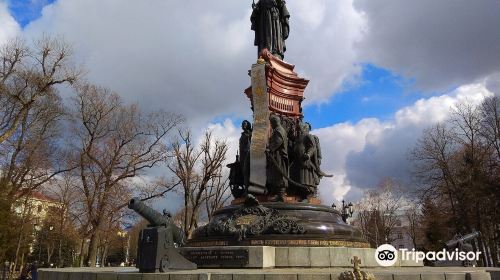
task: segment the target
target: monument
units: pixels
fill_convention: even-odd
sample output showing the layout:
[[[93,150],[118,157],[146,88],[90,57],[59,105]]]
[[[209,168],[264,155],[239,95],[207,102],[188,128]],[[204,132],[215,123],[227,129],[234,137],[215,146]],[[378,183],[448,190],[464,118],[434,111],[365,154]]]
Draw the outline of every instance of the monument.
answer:
[[[39,279],[168,279],[172,280],[201,279],[320,279],[358,280],[387,279],[419,279],[423,280],[450,279],[491,279],[489,272],[483,269],[468,268],[460,271],[450,271],[443,269],[430,270],[424,267],[422,262],[400,259],[393,265],[408,268],[399,270],[381,269],[375,259],[375,251],[362,237],[360,231],[346,223],[346,213],[341,213],[333,207],[323,206],[317,196],[317,189],[322,178],[330,176],[321,170],[322,157],[328,157],[321,152],[320,139],[311,133],[311,125],[305,121],[302,104],[308,81],[294,72],[294,66],[283,60],[286,49],[285,42],[290,32],[289,23],[290,16],[284,0],[259,0],[253,7],[251,18],[252,28],[255,32],[255,45],[258,49],[257,63],[253,64],[250,71],[251,85],[244,91],[250,102],[250,106],[253,111],[253,122],[243,121],[237,160],[229,165],[231,192],[234,198],[230,205],[219,209],[208,224],[197,229],[189,240],[184,241],[182,230],[172,223],[168,213],[160,214],[147,207],[136,199],[130,201],[129,206],[151,223],[140,235],[137,263],[140,272],[126,268],[111,268],[97,271],[89,268],[72,270],[46,269],[41,271]],[[474,233],[448,242],[447,247],[459,247],[466,251],[468,241],[478,236]],[[374,273],[361,271],[361,267],[379,267]],[[355,266],[353,271],[344,271],[351,265]],[[161,274],[142,274],[146,272],[164,272]],[[242,267],[247,270],[226,269]],[[217,268],[197,270],[195,268]]]
[[[208,224],[198,228],[187,242],[186,246],[192,248],[239,246],[312,247],[335,247],[368,248],[368,244],[362,237],[360,231],[344,222],[339,212],[334,208],[322,205],[317,195],[317,190],[322,178],[330,176],[321,170],[322,156],[319,137],[311,134],[311,125],[305,121],[302,106],[305,91],[309,81],[297,74],[294,70],[295,66],[283,60],[286,50],[285,42],[290,32],[289,20],[290,16],[284,0],[261,0],[252,5],[251,28],[255,33],[254,45],[257,46],[257,61],[250,69],[251,86],[243,91],[250,101],[250,107],[253,112],[253,121],[243,121],[238,157],[234,163],[229,164],[231,189],[234,199],[230,206],[219,209]],[[205,265],[198,259],[192,259],[200,266]]]

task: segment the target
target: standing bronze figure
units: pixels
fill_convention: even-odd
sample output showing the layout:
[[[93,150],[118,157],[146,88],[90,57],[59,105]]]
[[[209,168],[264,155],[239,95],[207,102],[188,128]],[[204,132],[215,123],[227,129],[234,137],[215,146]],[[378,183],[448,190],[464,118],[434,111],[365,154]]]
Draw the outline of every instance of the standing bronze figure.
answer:
[[[251,16],[251,29],[255,31],[255,38],[254,45],[258,47],[258,54],[261,54],[262,50],[266,49],[278,58],[283,59],[286,48],[285,41],[289,35],[289,19],[290,15],[288,11],[284,0],[259,0],[258,3],[253,5],[253,12]]]
[[[281,121],[279,117],[275,115],[270,115],[270,121],[272,129],[272,133],[268,143],[267,154],[268,158],[267,173],[267,186],[270,193],[276,196],[273,200],[283,202],[288,184],[288,179],[283,175],[288,174],[288,151],[287,134],[281,123]]]
[[[306,125],[307,132],[314,140],[315,150],[316,152],[313,164],[314,164],[316,172],[315,173],[315,184],[317,187],[320,183],[320,181],[324,174],[323,173],[320,168],[321,164],[322,156],[320,143],[319,139],[320,138],[315,135],[309,133],[312,129],[312,127],[310,123],[306,122],[307,127]]]
[[[303,199],[305,199],[316,194],[316,188],[318,183],[318,177],[317,156],[316,142],[313,136],[309,134],[309,126],[305,123],[299,122],[298,133],[293,152],[294,160],[291,165],[290,170],[291,179],[306,187],[297,189],[294,191]]]
[[[239,141],[239,150],[241,166],[241,173],[243,177],[243,185],[247,187],[249,183],[250,169],[250,152],[252,132],[252,126],[250,122],[244,119],[241,126],[243,131],[242,132]]]

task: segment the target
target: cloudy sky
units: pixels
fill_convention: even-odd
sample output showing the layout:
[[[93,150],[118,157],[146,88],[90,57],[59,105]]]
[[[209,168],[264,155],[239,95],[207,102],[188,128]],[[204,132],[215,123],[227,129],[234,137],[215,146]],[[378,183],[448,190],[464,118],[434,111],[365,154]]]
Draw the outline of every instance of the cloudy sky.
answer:
[[[297,70],[311,81],[306,93],[305,114],[323,143],[323,169],[336,176],[322,181],[320,193],[324,202],[329,203],[344,198],[356,201],[365,189],[374,187],[383,177],[392,177],[408,185],[412,184],[407,156],[423,129],[446,118],[450,108],[459,101],[479,102],[485,97],[500,92],[500,0],[418,0],[288,0],[291,17],[291,31],[285,60],[297,66]],[[250,83],[247,71],[257,58],[250,26],[251,1],[219,0],[215,1],[177,0],[0,0],[0,44],[14,37],[37,38],[44,34],[61,36],[74,45],[76,58],[86,66],[89,81],[117,90],[128,102],[136,102],[145,109],[160,108],[184,114],[195,131],[210,128],[236,145],[241,120],[252,117],[248,101],[242,92]]]

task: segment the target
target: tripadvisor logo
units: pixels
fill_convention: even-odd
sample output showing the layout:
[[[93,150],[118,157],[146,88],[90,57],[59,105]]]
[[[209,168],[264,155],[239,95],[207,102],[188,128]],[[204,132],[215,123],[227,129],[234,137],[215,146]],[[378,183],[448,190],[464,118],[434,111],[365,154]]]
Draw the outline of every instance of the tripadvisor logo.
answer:
[[[450,251],[444,249],[438,252],[432,251],[426,252],[404,249],[396,250],[391,244],[383,244],[376,249],[375,254],[375,258],[378,264],[385,267],[391,266],[395,264],[399,258],[403,261],[411,261],[417,263],[421,262],[425,260],[432,261],[459,261],[463,262],[466,261],[470,262],[479,261],[481,252],[475,252],[471,251],[467,252],[457,249]]]
[[[385,267],[391,266],[395,264],[397,260],[397,250],[392,245],[388,244],[383,244],[376,249],[375,254],[375,258],[378,264]]]

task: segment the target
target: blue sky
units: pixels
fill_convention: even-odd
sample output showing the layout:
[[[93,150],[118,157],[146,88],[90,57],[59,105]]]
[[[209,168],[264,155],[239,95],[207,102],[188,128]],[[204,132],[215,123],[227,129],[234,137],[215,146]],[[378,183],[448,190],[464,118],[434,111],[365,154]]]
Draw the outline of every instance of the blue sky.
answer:
[[[353,84],[344,86],[346,89],[335,95],[325,104],[307,106],[305,110],[305,114],[310,122],[317,128],[330,126],[335,123],[348,122],[357,122],[364,118],[377,118],[383,120],[387,120],[393,117],[394,112],[403,107],[412,104],[421,97],[421,94],[411,89],[411,81],[402,77],[398,76],[387,70],[375,66],[371,64],[365,64],[362,68],[362,73],[360,78]]]
[[[56,0],[7,0],[8,6],[12,16],[14,17],[21,27],[25,27],[30,22],[40,17],[43,7],[54,2]]]
[[[446,119],[451,106],[461,100],[480,100],[500,88],[500,38],[498,34],[500,1],[443,0],[439,1],[361,0],[294,0],[287,2],[291,16],[291,33],[287,43],[286,60],[297,66],[298,71],[311,81],[305,93],[308,105],[304,109],[305,117],[315,128],[325,150],[322,168],[336,176],[332,179],[324,179],[320,188],[321,197],[327,203],[347,197],[358,198],[364,190],[377,185],[378,181],[387,176],[411,184],[407,153],[426,127]],[[88,69],[87,80],[115,90],[128,102],[135,102],[145,109],[163,109],[185,115],[192,130],[200,134],[207,128],[214,128],[217,136],[229,140],[234,147],[240,134],[239,124],[243,118],[251,118],[249,103],[242,91],[249,86],[248,69],[255,60],[255,49],[249,23],[250,5],[234,0],[203,1],[127,0],[127,6],[120,0],[0,0],[8,5],[8,13],[15,18],[22,30],[0,16],[0,43],[9,33],[36,39],[43,34],[61,36],[74,45],[75,56]],[[1,30],[9,25],[12,30]]]
[[[354,123],[366,118],[376,118],[383,121],[389,120],[393,118],[395,112],[404,107],[412,104],[423,97],[427,98],[438,95],[438,93],[433,93],[416,91],[411,80],[394,74],[390,71],[371,64],[363,64],[360,77],[356,78],[356,81],[343,86],[344,88],[334,95],[326,102],[305,106],[304,113],[306,120],[312,124],[314,128],[324,128],[339,123],[347,122]],[[238,124],[244,119],[232,116],[218,116],[211,121],[216,122],[220,122],[229,117],[234,120],[234,124]],[[244,103],[248,100],[243,99]]]

